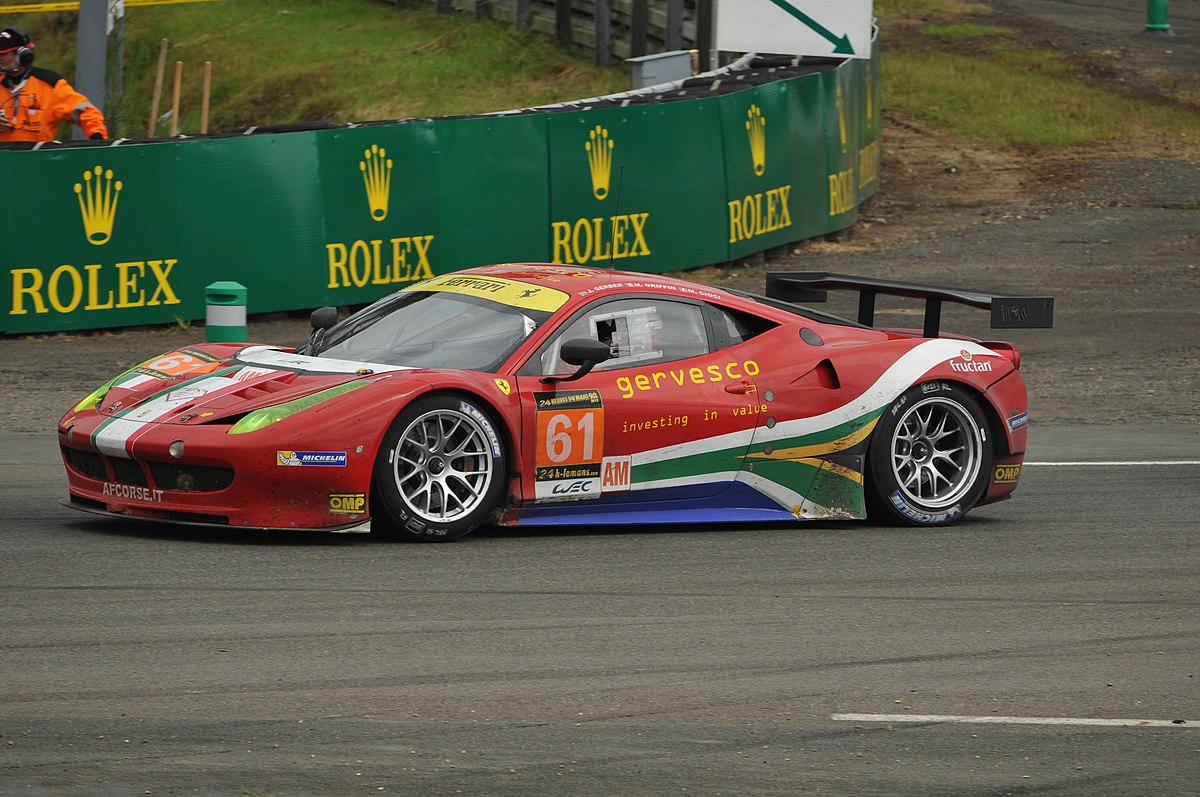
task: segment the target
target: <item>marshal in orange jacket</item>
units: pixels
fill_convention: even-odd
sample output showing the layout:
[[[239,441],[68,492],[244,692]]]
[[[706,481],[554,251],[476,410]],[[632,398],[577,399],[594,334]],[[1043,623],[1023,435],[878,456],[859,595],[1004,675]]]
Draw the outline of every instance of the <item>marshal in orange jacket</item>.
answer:
[[[65,120],[80,126],[88,138],[109,138],[102,112],[56,72],[32,66],[21,79],[15,82],[6,77],[0,92],[0,109],[13,129],[7,130],[7,125],[0,123],[0,142],[51,141],[57,138],[59,126]]]

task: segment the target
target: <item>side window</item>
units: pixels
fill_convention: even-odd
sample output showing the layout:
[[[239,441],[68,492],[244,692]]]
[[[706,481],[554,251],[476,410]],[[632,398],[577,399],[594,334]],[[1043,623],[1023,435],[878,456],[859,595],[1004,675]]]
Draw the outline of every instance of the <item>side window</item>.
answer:
[[[596,370],[610,370],[654,362],[666,362],[706,354],[711,350],[706,332],[703,307],[663,299],[658,296],[595,303],[560,331],[541,351],[540,358],[534,358],[542,374],[568,374],[575,368],[561,361],[559,354],[563,341],[581,338],[598,340],[608,345],[615,357],[596,366]]]
[[[713,305],[709,305],[716,316],[714,326],[716,338],[716,348],[720,349],[747,341],[759,334],[777,326],[775,322],[747,313]]]

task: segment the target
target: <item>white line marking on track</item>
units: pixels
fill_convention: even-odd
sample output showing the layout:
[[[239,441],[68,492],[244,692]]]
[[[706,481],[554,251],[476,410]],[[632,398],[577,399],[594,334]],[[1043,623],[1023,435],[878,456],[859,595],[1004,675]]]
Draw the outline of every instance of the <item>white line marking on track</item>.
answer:
[[[1024,466],[1110,466],[1114,467],[1137,466],[1169,466],[1178,465],[1191,466],[1200,465],[1200,460],[1165,460],[1163,461],[1067,461],[1063,462],[1053,461],[1039,461],[1025,462]]]
[[[831,719],[838,721],[869,722],[996,724],[1063,725],[1141,727],[1200,728],[1200,721],[1190,720],[1116,719],[1052,717],[979,716],[951,715],[875,714],[846,713],[831,714]]]

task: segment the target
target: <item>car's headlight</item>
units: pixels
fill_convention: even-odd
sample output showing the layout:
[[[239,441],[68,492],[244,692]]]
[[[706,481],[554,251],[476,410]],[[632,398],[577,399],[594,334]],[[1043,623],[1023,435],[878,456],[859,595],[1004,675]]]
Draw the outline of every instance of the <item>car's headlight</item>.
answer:
[[[352,390],[365,386],[367,382],[349,382],[294,400],[250,412],[229,429],[228,434],[241,434],[259,430],[311,407],[342,395]]]

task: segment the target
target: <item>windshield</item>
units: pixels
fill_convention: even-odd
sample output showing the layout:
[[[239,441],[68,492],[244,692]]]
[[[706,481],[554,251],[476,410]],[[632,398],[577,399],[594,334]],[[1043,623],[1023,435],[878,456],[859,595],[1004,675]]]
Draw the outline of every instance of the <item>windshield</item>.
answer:
[[[325,357],[411,367],[495,371],[550,314],[544,311],[515,307],[481,298],[444,291],[405,291],[384,299],[360,311],[331,328],[319,345],[319,351],[305,352]]]

